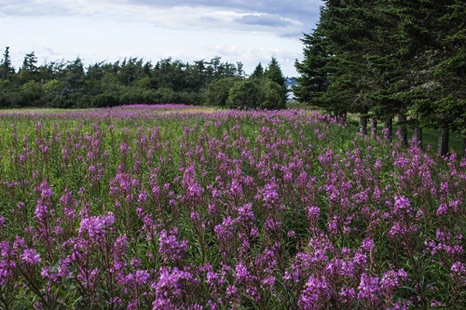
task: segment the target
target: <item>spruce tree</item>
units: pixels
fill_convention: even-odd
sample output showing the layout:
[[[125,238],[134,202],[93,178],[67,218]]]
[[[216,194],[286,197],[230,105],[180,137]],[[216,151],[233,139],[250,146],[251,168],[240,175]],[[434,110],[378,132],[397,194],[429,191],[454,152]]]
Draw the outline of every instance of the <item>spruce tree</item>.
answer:
[[[3,54],[3,58],[0,64],[0,75],[1,79],[5,80],[15,73],[14,67],[12,65],[10,56],[9,51],[9,47],[7,46]]]
[[[277,105],[282,106],[285,102],[286,104],[287,96],[287,90],[285,82],[286,80],[283,74],[279,64],[275,57],[272,57],[272,58],[264,74],[264,77],[276,83],[280,86],[280,90],[279,93],[281,97],[280,103]]]
[[[250,77],[251,78],[262,78],[264,74],[264,70],[262,65],[263,64],[259,63],[254,70]]]
[[[295,68],[300,75],[296,79],[298,85],[293,87],[293,89],[296,99],[301,102],[314,106],[321,107],[330,112],[337,113],[339,112],[336,104],[329,103],[322,99],[322,94],[326,91],[328,84],[328,78],[329,74],[327,65],[328,65],[331,56],[325,45],[326,37],[320,33],[320,25],[317,25],[317,28],[310,34],[305,34],[303,39],[300,40],[305,44],[303,50],[304,56],[301,62],[295,61]]]

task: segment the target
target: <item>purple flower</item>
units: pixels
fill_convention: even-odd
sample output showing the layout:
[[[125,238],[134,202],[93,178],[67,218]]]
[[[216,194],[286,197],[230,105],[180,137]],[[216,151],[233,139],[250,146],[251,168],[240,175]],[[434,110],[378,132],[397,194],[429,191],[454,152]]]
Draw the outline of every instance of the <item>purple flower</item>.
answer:
[[[264,186],[263,193],[263,198],[264,202],[269,203],[273,203],[277,201],[279,197],[277,190],[278,186],[274,183],[269,183]]]
[[[395,196],[395,203],[393,211],[396,215],[400,216],[404,216],[404,215],[412,212],[413,210],[410,203],[409,199],[403,196]]]
[[[339,301],[343,303],[348,303],[355,300],[356,294],[355,290],[352,288],[348,288],[344,287],[340,290],[339,295]]]
[[[454,279],[458,279],[463,285],[466,285],[466,265],[465,263],[460,261],[457,261],[452,264],[450,276]]]
[[[309,221],[313,222],[313,221],[317,220],[320,216],[320,208],[318,207],[308,207],[307,210],[308,217]]]
[[[379,298],[378,293],[379,295],[380,286],[378,277],[372,277],[367,274],[368,273],[363,273],[361,277],[359,286],[358,287],[358,293],[357,297],[359,301],[366,301],[370,303],[372,305],[376,304],[378,302]]]
[[[152,283],[151,286],[155,291],[157,299],[161,299],[168,302],[179,300],[183,292],[184,284],[188,284],[193,278],[192,274],[186,271],[179,270],[176,266],[172,269],[168,268],[161,268],[159,274],[158,280]]]
[[[79,236],[87,235],[91,240],[96,241],[100,240],[101,237],[105,235],[106,231],[111,228],[115,221],[114,216],[112,212],[108,212],[106,216],[94,216],[87,218],[83,218],[80,223]]]
[[[407,274],[402,268],[398,271],[390,270],[384,273],[380,281],[380,287],[384,290],[391,291],[397,288],[401,285],[400,280],[404,281],[407,280],[408,275]]]
[[[329,284],[325,279],[320,279],[313,275],[311,275],[305,284],[305,288],[303,292],[299,301],[299,305],[304,309],[318,309],[325,308],[324,306],[328,300],[332,296]]]
[[[39,221],[43,221],[46,218],[49,211],[47,206],[42,204],[38,204],[35,209],[35,216]]]
[[[146,202],[148,197],[146,192],[144,190],[139,194],[138,198],[138,202],[140,203],[144,203]]]
[[[232,298],[236,297],[236,296],[238,292],[238,291],[237,287],[232,285],[228,285],[226,292],[226,297],[231,299]]]
[[[249,279],[250,274],[247,268],[244,264],[240,262],[241,263],[236,264],[235,269],[235,274],[238,281],[248,281]]]
[[[25,249],[22,255],[21,256],[21,260],[26,263],[33,265],[35,265],[42,261],[41,260],[40,256],[35,249]]]
[[[126,281],[129,283],[134,283],[138,285],[139,286],[146,284],[150,278],[150,276],[147,270],[138,270],[134,273],[135,274],[131,273],[126,276]]]
[[[240,197],[243,193],[243,190],[242,186],[237,180],[233,180],[231,185],[230,190],[232,194],[232,195]]]
[[[159,237],[160,247],[159,251],[162,255],[163,259],[167,262],[174,261],[178,261],[182,259],[186,254],[188,247],[188,241],[186,240],[179,242],[177,236],[178,236],[178,232],[177,228],[173,228],[169,234],[166,230],[162,230]]]
[[[440,217],[448,212],[448,206],[444,204],[441,204],[438,208],[436,213],[437,217]]]
[[[374,240],[370,238],[365,238],[367,239],[364,239],[361,245],[361,249],[365,252],[368,253],[372,251],[375,247]]]

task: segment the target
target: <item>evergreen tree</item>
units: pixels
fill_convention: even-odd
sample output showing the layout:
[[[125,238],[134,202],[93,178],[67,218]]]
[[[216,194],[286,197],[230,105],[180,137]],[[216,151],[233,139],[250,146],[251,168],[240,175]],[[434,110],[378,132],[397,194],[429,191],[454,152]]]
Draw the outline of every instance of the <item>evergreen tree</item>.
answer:
[[[360,114],[360,128],[362,133],[367,133],[367,119],[374,104],[373,92],[378,89],[377,81],[371,73],[368,56],[378,48],[374,44],[376,37],[374,26],[378,19],[378,15],[374,8],[376,0],[360,1],[336,1],[328,0],[325,15],[324,32],[329,40],[330,51],[333,55],[330,64],[330,71],[333,71],[329,79],[329,85],[327,93],[327,100],[338,100],[346,103],[348,111]]]
[[[414,23],[405,27],[405,33],[411,40],[414,52],[411,59],[414,65],[413,72],[415,82],[412,87],[413,104],[410,109],[411,115],[417,118],[422,125],[439,129],[438,153],[443,156],[449,152],[448,138],[450,129],[460,131],[464,120],[464,75],[465,70],[464,41],[464,32],[466,13],[464,1],[448,0],[439,2],[433,1],[424,2],[419,0],[417,8],[411,7],[408,15]]]
[[[0,78],[4,80],[9,79],[9,77],[15,73],[14,67],[12,65],[10,56],[9,51],[9,47],[7,46],[4,51],[3,58],[0,64]]]
[[[285,82],[286,80],[282,72],[279,64],[275,57],[272,57],[272,58],[266,70],[265,69],[264,77],[281,86],[279,93],[281,97],[280,102],[281,103],[276,103],[280,106],[284,104],[282,103],[286,104],[287,96],[287,90]]]
[[[34,52],[32,52],[25,55],[22,66],[19,72],[18,73],[19,79],[21,83],[25,83],[30,80],[35,78],[38,72],[38,67],[36,66],[37,62],[37,57],[36,57]]]
[[[253,72],[250,77],[251,78],[262,78],[264,75],[264,71],[263,67],[261,63],[259,63],[255,68]]]
[[[322,107],[329,112],[338,114],[339,106],[339,102],[328,102],[322,97],[328,86],[328,78],[330,74],[328,66],[331,56],[326,45],[326,38],[321,32],[320,23],[311,34],[305,34],[301,40],[304,44],[303,52],[304,56],[301,62],[295,61],[295,67],[300,76],[296,78],[298,85],[293,87],[294,94],[298,101],[314,106]]]

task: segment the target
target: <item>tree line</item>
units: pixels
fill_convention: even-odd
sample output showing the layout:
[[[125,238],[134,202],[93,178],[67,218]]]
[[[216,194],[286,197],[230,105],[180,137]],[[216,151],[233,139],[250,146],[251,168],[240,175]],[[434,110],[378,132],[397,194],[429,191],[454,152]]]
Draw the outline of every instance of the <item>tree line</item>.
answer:
[[[21,66],[17,71],[12,65],[9,47],[6,47],[0,65],[0,108],[42,107],[65,108],[79,108],[108,107],[125,104],[139,104],[178,103],[198,105],[226,106],[234,108],[260,108],[269,109],[286,107],[286,94],[285,79],[276,58],[272,58],[266,70],[259,64],[253,75],[247,78],[241,62],[232,63],[222,61],[221,57],[215,57],[209,61],[201,60],[188,63],[170,58],[162,59],[154,64],[139,58],[127,58],[114,62],[101,62],[86,66],[79,57],[71,61],[59,61],[49,62],[39,65],[34,51],[25,55]]]
[[[325,109],[344,120],[347,112],[360,114],[360,128],[362,133],[367,133],[369,120],[371,120],[371,128],[376,129],[378,120],[384,122],[384,132],[389,139],[392,135],[392,123],[395,116],[398,121],[398,133],[406,144],[408,140],[407,126],[414,128],[414,138],[422,145],[422,128],[439,128],[438,154],[444,155],[449,152],[448,140],[449,132],[454,131],[462,134],[466,153],[466,55],[465,51],[466,33],[466,2],[462,0],[413,0],[409,1],[393,0],[325,0],[320,12],[320,18],[316,28],[302,39],[304,59],[295,63],[299,75],[294,92],[298,100]]]

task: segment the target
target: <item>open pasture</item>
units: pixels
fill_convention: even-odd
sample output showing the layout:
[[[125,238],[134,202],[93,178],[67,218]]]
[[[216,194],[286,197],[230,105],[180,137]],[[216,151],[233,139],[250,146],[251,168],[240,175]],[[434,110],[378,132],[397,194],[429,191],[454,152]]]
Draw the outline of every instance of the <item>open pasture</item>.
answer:
[[[466,159],[440,158],[414,147],[406,148],[399,144],[357,135],[325,115],[290,110],[277,112],[204,110],[186,106],[140,106],[83,111],[0,112],[0,308],[97,309],[358,309],[458,308],[466,303],[466,256],[464,251],[466,227]]]

